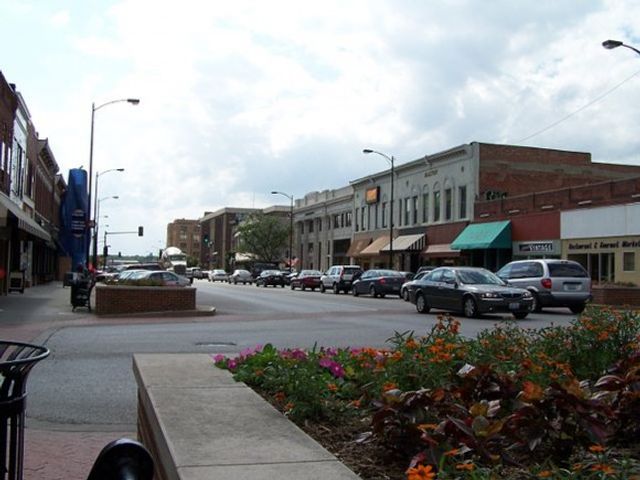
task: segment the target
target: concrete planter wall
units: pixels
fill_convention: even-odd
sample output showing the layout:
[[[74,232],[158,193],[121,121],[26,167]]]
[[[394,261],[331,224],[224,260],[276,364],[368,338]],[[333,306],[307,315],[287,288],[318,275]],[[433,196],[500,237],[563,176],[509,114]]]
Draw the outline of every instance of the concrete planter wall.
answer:
[[[210,356],[205,354],[134,354],[133,368],[138,388],[138,438],[152,453],[156,466],[155,479],[160,480],[305,480],[309,479],[358,480],[359,477],[246,385],[234,381],[230,373],[216,368]]]
[[[618,306],[622,306],[626,305],[633,306],[640,306],[640,287],[599,286],[594,285],[592,288],[592,292],[593,298],[592,303],[596,304]]]
[[[97,285],[95,289],[95,310],[98,315],[143,313],[150,312],[183,311],[196,309],[196,289],[192,287],[158,287],[111,285]]]

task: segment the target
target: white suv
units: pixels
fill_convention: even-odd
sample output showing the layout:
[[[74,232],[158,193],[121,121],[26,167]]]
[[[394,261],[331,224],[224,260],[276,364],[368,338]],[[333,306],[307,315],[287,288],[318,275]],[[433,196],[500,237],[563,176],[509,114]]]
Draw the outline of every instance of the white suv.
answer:
[[[532,259],[511,262],[500,269],[496,274],[502,279],[506,281],[511,285],[528,289],[533,295],[532,311],[539,311],[544,307],[567,307],[575,314],[581,313],[584,309],[587,302],[591,300],[591,278],[582,265],[575,261],[554,259]]]
[[[321,277],[320,290],[323,294],[328,289],[332,290],[334,294],[338,294],[341,290],[345,293],[349,293],[351,289],[352,284],[363,272],[362,268],[356,265],[337,265],[329,268],[329,270]]]

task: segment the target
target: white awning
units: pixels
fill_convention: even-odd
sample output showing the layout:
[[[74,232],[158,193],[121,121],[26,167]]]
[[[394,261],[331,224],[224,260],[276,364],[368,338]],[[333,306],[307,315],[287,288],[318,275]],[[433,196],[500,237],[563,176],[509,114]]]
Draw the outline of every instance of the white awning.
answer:
[[[393,240],[393,251],[423,251],[425,244],[425,234],[413,234],[411,235],[403,235],[399,236]],[[387,252],[391,250],[391,244],[387,243],[381,250],[382,251]]]
[[[6,217],[8,210],[18,219],[18,225],[19,229],[23,230],[46,241],[51,242],[52,240],[51,235],[15,203],[5,195],[0,193],[0,216]]]

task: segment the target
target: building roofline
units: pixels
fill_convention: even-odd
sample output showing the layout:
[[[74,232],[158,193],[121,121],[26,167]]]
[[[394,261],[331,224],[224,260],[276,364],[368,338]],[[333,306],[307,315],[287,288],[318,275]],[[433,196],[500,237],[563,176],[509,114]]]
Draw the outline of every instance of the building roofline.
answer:
[[[263,209],[256,208],[232,207],[224,207],[219,209],[212,212],[207,213],[198,219],[199,222],[204,222],[212,219],[219,216],[230,213],[251,213],[260,211]]]

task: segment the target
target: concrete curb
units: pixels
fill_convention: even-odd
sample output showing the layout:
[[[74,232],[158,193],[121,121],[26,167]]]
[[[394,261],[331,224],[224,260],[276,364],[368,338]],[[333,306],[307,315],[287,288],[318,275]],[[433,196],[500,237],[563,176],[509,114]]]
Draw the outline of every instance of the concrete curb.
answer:
[[[101,318],[170,318],[193,317],[197,317],[212,316],[216,314],[216,308],[212,306],[197,306],[195,310],[165,311],[116,314],[98,314],[92,311],[97,317]]]

